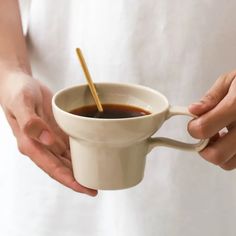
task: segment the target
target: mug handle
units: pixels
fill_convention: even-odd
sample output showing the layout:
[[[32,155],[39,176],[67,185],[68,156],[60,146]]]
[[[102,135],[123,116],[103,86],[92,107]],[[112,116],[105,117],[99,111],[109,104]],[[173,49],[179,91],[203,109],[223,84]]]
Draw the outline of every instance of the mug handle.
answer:
[[[198,143],[192,144],[179,141],[163,137],[159,137],[153,138],[152,137],[148,139],[149,148],[148,151],[150,152],[154,147],[159,146],[163,146],[178,149],[188,151],[194,151],[199,152],[205,148],[209,142],[209,139],[201,139]],[[166,120],[173,116],[180,115],[186,115],[194,118],[198,117],[193,114],[189,112],[187,107],[175,106],[171,106],[168,111],[167,115]]]

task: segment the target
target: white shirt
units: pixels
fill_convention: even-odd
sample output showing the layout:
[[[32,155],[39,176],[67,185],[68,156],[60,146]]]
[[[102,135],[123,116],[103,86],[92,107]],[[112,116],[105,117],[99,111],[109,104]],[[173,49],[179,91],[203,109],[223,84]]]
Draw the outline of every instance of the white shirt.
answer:
[[[27,38],[34,75],[45,83],[54,91],[67,86],[86,82],[75,54],[75,47],[82,48],[94,81],[132,82],[148,86],[158,90],[166,95],[172,105],[187,105],[199,99],[214,82],[219,75],[235,68],[236,54],[235,0],[229,0],[226,5],[223,1],[204,0],[194,1],[184,0],[180,1],[162,0],[99,0],[56,0],[32,0],[27,16],[23,21],[29,25]],[[137,186],[128,190],[112,191],[101,191],[95,199],[71,191],[52,180],[28,159],[19,154],[14,139],[1,113],[0,131],[3,135],[0,144],[3,155],[1,159],[4,164],[0,165],[0,186],[1,190],[0,213],[0,235],[15,236],[131,236],[195,236],[222,235],[235,236],[236,203],[236,171],[226,172],[204,160],[196,154],[164,148],[155,149],[148,155],[144,180]],[[167,136],[189,141],[186,126],[187,120],[181,116],[168,121],[155,136]]]

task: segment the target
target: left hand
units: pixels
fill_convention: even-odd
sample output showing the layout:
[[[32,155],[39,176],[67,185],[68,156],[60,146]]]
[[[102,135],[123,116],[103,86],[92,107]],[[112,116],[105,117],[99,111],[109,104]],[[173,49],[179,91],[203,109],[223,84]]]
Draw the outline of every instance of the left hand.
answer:
[[[214,84],[206,94],[200,101],[201,102],[194,103],[189,106],[189,111],[199,117],[189,122],[188,129],[190,134],[194,137],[200,139],[211,138],[210,142],[206,148],[200,152],[200,155],[206,160],[226,170],[232,170],[236,168],[236,71],[220,76]],[[224,128],[226,128],[227,132],[219,132]]]
[[[97,191],[92,189],[87,188],[79,184],[75,179],[73,175],[68,136],[59,128],[54,118],[51,105],[52,95],[51,91],[44,85],[40,82],[24,72],[12,69],[6,72],[4,70],[0,71],[0,103],[6,115],[8,121],[16,138],[19,151],[24,155],[29,157],[34,163],[51,177],[65,186],[77,192],[84,193],[93,196],[97,196]]]

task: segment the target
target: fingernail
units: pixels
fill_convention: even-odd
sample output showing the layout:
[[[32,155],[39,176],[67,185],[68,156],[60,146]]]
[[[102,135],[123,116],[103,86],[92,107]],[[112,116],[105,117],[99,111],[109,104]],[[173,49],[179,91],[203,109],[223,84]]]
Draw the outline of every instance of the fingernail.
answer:
[[[41,142],[46,145],[50,145],[51,140],[51,136],[49,132],[47,130],[43,130],[40,135],[39,138],[40,142]]]
[[[199,106],[203,105],[203,102],[199,101],[200,102],[195,102],[190,105],[192,106]]]
[[[80,193],[82,193],[88,195],[92,197],[94,197],[98,194],[97,190],[91,189],[85,188],[87,187],[82,186],[78,183],[75,181],[74,181],[72,189],[75,191],[76,191]],[[80,188],[83,187],[83,189]]]
[[[85,192],[84,193],[92,197],[95,197],[97,195],[97,191],[95,190],[85,190]]]

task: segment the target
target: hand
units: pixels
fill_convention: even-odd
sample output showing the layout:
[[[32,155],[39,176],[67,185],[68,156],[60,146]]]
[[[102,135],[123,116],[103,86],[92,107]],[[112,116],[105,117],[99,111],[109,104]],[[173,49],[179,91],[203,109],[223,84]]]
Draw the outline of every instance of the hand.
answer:
[[[212,163],[221,167],[226,170],[232,170],[236,168],[236,77],[236,71],[220,76],[215,83],[201,100],[201,101],[193,104],[189,106],[189,111],[200,117],[190,122],[188,128],[191,135],[196,138],[202,139],[207,138],[211,138],[209,145],[203,150],[199,153],[203,158]],[[226,132],[221,132],[222,128],[226,128]]]
[[[52,94],[47,87],[43,85],[38,81],[34,79],[30,76],[22,72],[10,73],[2,79],[0,86],[0,102],[5,113],[7,119],[17,140],[18,147],[21,153],[30,157],[32,161],[54,179],[64,185],[78,192],[85,193],[94,196],[98,193],[96,190],[86,188],[77,183],[73,176],[69,149],[68,138],[57,125],[54,119],[51,108],[51,102]]]

